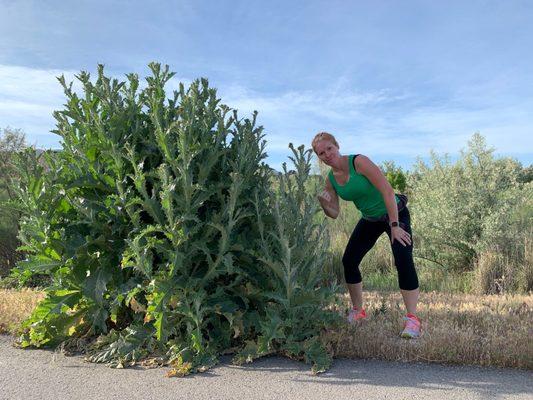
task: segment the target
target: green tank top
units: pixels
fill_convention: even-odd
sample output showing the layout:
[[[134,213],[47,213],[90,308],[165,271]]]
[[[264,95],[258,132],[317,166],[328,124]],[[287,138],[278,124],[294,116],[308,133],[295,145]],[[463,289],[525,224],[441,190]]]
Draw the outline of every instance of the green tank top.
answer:
[[[345,201],[352,201],[364,217],[369,217],[374,218],[382,216],[387,213],[387,211],[383,197],[381,193],[364,175],[357,173],[354,167],[354,158],[358,155],[349,155],[349,177],[346,183],[343,185],[338,184],[331,169],[328,176],[331,183],[338,196]],[[397,204],[399,201],[399,197],[395,195]]]

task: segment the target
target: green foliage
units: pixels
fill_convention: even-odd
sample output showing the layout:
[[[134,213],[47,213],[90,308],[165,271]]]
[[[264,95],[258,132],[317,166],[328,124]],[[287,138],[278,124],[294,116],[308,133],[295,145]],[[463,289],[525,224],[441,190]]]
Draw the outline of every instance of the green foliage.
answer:
[[[303,190],[309,175],[309,151],[293,151],[297,173],[289,178],[287,171],[279,178],[282,191],[277,195],[270,190],[271,169],[261,161],[265,158],[262,128],[255,126],[255,118],[242,120],[218,99],[206,79],[194,81],[187,90],[182,84],[169,98],[163,88],[174,74],[157,64],[150,64],[151,72],[145,89],[139,91],[139,78],[129,73],[126,83],[106,77],[100,65],[95,84],[84,71],[77,76],[84,89],[81,97],[60,77],[67,100],[65,109],[54,113],[63,147],[62,152],[45,154],[47,169],[26,160],[36,155],[28,151],[20,157],[22,179],[17,206],[22,213],[20,238],[29,257],[17,266],[18,275],[48,274],[52,281],[45,298],[25,324],[26,330],[20,340],[22,346],[47,346],[78,337],[98,337],[89,352],[89,359],[117,366],[132,363],[154,352],[163,353],[177,375],[204,370],[215,364],[219,354],[229,350],[238,351],[237,360],[277,352],[301,358],[313,364],[316,371],[325,370],[330,359],[319,338],[321,328],[334,318],[325,308],[335,289],[323,285],[321,266],[323,246],[313,242],[323,238],[323,228],[312,223],[317,203]]]
[[[382,163],[381,168],[385,176],[390,184],[396,191],[401,193],[405,193],[407,186],[407,176],[404,172],[401,167],[397,167],[393,161],[386,161]]]
[[[432,261],[441,268],[457,271],[468,271],[473,269],[475,263],[483,253],[490,251],[512,258],[523,267],[527,264],[524,243],[531,235],[533,187],[530,182],[519,181],[524,176],[521,165],[512,159],[495,159],[492,149],[487,148],[484,138],[476,133],[457,162],[453,163],[446,157],[442,158],[433,153],[430,166],[420,160],[410,178],[409,185],[413,192],[411,203],[415,233],[417,239],[418,255],[421,259]],[[525,286],[522,290],[532,290]]]
[[[15,129],[8,127],[0,131],[0,192],[11,199],[15,197],[12,188],[13,182],[17,177],[17,172],[14,160],[17,153],[27,147],[25,141],[25,135],[23,131],[19,129]]]
[[[256,196],[256,210],[261,241],[260,248],[256,255],[266,269],[269,284],[262,296],[269,305],[266,314],[260,321],[262,333],[255,342],[250,342],[236,358],[237,362],[247,361],[262,355],[280,351],[292,358],[301,359],[313,364],[313,372],[323,372],[331,365],[331,358],[325,350],[316,333],[338,320],[338,316],[332,313],[324,312],[323,307],[333,302],[337,287],[327,285],[323,269],[327,258],[328,238],[325,226],[315,223],[314,219],[319,207],[315,198],[317,191],[309,193],[305,190],[310,175],[312,149],[304,151],[303,145],[296,149],[290,144],[293,155],[292,160],[295,167],[295,174],[289,174],[285,163],[283,163],[283,172],[278,178],[279,190],[275,193],[270,193],[268,207],[274,214],[265,216],[274,219],[273,230],[266,229],[270,225],[261,211],[259,200]]]
[[[8,127],[0,131],[0,277],[7,275],[21,256],[15,251],[19,244],[17,238],[19,215],[8,207],[6,207],[6,202],[14,199],[15,194],[13,188],[17,185],[18,176],[14,159],[17,153],[21,151],[26,147],[25,138],[25,134],[19,129],[14,129]]]

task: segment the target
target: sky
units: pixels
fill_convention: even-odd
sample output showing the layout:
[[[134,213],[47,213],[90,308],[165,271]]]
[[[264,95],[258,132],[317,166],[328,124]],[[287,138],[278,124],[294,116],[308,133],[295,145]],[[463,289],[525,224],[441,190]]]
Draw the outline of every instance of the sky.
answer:
[[[104,64],[108,74],[121,78],[132,71],[143,77],[148,75],[148,62],[155,61],[168,65],[177,74],[170,86],[177,87],[179,81],[187,84],[199,77],[207,78],[225,104],[238,110],[240,117],[250,117],[254,110],[258,111],[258,123],[264,127],[269,164],[278,170],[290,153],[288,142],[309,147],[315,132],[328,131],[336,136],[343,154],[363,153],[378,164],[388,159],[409,170],[418,157],[427,158],[431,151],[456,157],[476,131],[481,133],[498,156],[510,156],[529,166],[533,159],[533,1],[414,1],[334,1],[221,0],[203,1],[53,1],[0,0],[0,127],[20,128],[26,133],[28,142],[42,148],[61,148],[60,137],[50,132],[56,126],[51,112],[63,108],[64,96],[55,77],[64,74],[69,81],[82,69],[94,74],[99,63]]]

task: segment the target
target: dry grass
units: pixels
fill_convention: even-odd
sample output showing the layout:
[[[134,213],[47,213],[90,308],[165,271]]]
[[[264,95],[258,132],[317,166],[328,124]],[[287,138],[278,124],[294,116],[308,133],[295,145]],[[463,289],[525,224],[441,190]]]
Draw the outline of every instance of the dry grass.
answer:
[[[353,326],[347,324],[340,331],[328,332],[327,338],[337,357],[356,358],[373,358],[400,361],[424,361],[446,363],[533,369],[533,296],[508,295],[504,296],[489,295],[483,296],[431,293],[422,294],[419,309],[423,332],[421,338],[411,341],[399,338],[399,333],[402,328],[403,304],[399,294],[371,292],[365,294],[366,309],[371,318],[361,324]],[[347,312],[349,301],[345,296],[341,301],[343,312]]]
[[[371,358],[400,361],[424,361],[448,363],[533,369],[533,295],[492,295],[480,296],[457,294],[433,293],[422,293],[420,302],[419,315],[422,320],[423,333],[421,339],[409,341],[398,337],[402,327],[403,305],[399,294],[372,292],[365,292],[365,305],[370,318],[362,324],[352,326],[347,324],[339,330],[327,332],[326,337],[336,357],[357,358]],[[14,333],[19,323],[29,315],[35,306],[44,296],[41,292],[25,289],[23,290],[0,290],[0,333]],[[349,306],[348,297],[343,297],[338,308],[339,312],[346,313]]]
[[[12,289],[0,289],[0,333],[14,333],[16,329],[24,319],[28,317],[36,306],[38,302],[44,298],[44,294],[42,292],[29,289],[16,290]]]

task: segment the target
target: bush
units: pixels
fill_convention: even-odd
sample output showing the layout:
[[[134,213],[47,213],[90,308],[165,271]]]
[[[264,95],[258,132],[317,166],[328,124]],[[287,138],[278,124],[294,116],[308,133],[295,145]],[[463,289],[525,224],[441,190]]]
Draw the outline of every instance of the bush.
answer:
[[[45,273],[53,279],[46,297],[25,324],[21,346],[52,346],[82,337],[99,338],[89,349],[89,360],[120,365],[133,363],[149,354],[159,354],[174,367],[170,375],[181,375],[211,367],[221,352],[236,351],[238,363],[275,352],[308,361],[317,372],[326,369],[331,359],[319,340],[322,327],[335,316],[324,309],[335,289],[322,285],[323,229],[311,221],[317,211],[315,199],[303,190],[309,177],[309,150],[293,149],[296,174],[274,177],[266,164],[262,128],[255,126],[255,118],[242,120],[218,99],[206,79],[196,81],[186,90],[182,84],[169,100],[163,88],[173,74],[158,64],[151,64],[152,75],[147,78],[147,88],[139,91],[139,77],[129,73],[127,83],[106,77],[100,65],[96,84],[85,71],[77,75],[85,90],[82,98],[60,77],[67,99],[66,109],[54,113],[64,149],[56,154],[45,154],[48,171],[38,164],[25,163],[23,158],[35,156],[27,151],[20,160],[24,180],[19,195],[23,249],[32,255],[18,266],[19,275]],[[278,179],[279,193],[271,192],[270,181]]]
[[[13,200],[15,195],[14,190],[18,177],[14,161],[15,155],[26,147],[25,140],[25,134],[19,129],[15,129],[7,127],[1,131],[0,136],[0,278],[9,274],[9,271],[14,267],[16,262],[20,259],[20,255],[16,250],[19,244],[17,237],[19,215],[5,205],[9,200]]]
[[[401,167],[397,167],[393,161],[385,161],[380,167],[388,181],[396,192],[405,193],[407,189],[407,176]]]
[[[476,265],[480,268],[476,276],[480,279],[501,279],[505,269],[486,268],[486,264],[495,265],[496,260],[512,260],[512,271],[517,271],[527,266],[525,242],[531,235],[532,199],[533,187],[530,182],[524,182],[522,166],[511,158],[495,159],[492,149],[487,148],[484,138],[476,133],[470,142],[467,150],[463,152],[457,162],[453,163],[446,157],[440,157],[433,153],[430,166],[419,160],[414,171],[409,177],[409,184],[413,193],[411,204],[415,234],[419,244],[417,254],[419,258],[430,261],[449,271],[461,272],[472,271]],[[508,288],[519,288],[523,290],[532,290],[531,286],[514,281]],[[489,269],[494,276],[481,278]],[[489,285],[480,281],[479,285],[488,289]],[[519,274],[514,273],[510,275],[516,278]]]

